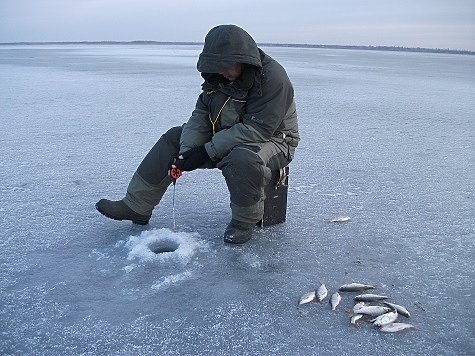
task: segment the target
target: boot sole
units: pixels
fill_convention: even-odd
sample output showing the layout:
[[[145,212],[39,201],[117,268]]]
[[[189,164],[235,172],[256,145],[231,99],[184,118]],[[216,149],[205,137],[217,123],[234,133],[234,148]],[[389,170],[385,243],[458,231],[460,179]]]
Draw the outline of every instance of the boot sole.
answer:
[[[243,244],[249,241],[251,239],[238,241],[232,239],[224,238],[224,242],[226,243],[235,244]]]
[[[252,236],[247,239],[234,239],[231,237],[224,236],[224,241],[225,243],[238,244],[243,244],[249,241],[252,237]]]

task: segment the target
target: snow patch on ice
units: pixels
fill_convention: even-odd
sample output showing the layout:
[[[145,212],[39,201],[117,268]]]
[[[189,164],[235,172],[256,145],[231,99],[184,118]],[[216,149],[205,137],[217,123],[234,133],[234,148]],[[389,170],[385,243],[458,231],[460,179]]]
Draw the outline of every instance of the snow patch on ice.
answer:
[[[174,232],[166,228],[144,231],[138,236],[129,236],[124,246],[129,249],[128,260],[138,259],[142,262],[163,262],[172,260],[186,265],[198,251],[205,250],[209,247],[205,242],[200,240],[195,236],[189,233],[181,232]]]
[[[171,285],[175,284],[179,282],[184,281],[192,277],[192,272],[190,271],[184,271],[184,272],[177,274],[163,277],[161,279],[151,286],[152,289],[157,290],[161,289],[165,289]]]
[[[109,257],[108,255],[104,253],[97,250],[98,249],[93,249],[89,255],[90,258],[96,258],[97,261],[104,259],[108,259]]]
[[[133,264],[129,265],[128,265],[123,268],[123,269],[126,273],[130,273],[135,267],[135,265]]]
[[[241,259],[245,264],[250,266],[252,268],[259,269],[262,267],[262,263],[257,255],[256,255],[252,253],[247,253],[242,255]]]

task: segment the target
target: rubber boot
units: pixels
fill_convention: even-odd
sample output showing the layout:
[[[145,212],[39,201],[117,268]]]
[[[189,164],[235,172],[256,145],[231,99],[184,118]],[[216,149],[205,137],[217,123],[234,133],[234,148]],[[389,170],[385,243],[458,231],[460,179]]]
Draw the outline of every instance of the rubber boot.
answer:
[[[131,220],[134,224],[145,225],[150,221],[151,213],[147,215],[138,214],[126,205],[123,200],[115,201],[111,201],[106,199],[102,199],[94,205],[98,211],[105,216],[111,219],[122,221],[123,220]]]
[[[148,224],[155,206],[159,203],[167,188],[173,181],[169,176],[165,177],[159,185],[153,185],[148,183],[140,177],[136,171],[129,185],[127,193],[124,199],[117,201],[113,201],[105,199],[101,199],[96,205],[96,209],[102,214],[109,218],[116,220],[130,220],[135,224],[144,225]]]
[[[239,244],[249,241],[252,236],[252,233],[257,223],[262,219],[264,208],[264,201],[262,200],[250,207],[241,207],[231,202],[230,204],[232,212],[232,219],[225,230],[224,237],[224,242]]]
[[[225,231],[224,236],[224,242],[229,243],[238,244],[242,244],[250,240],[252,235],[253,230],[256,225],[255,223],[248,223],[232,219],[228,225]]]

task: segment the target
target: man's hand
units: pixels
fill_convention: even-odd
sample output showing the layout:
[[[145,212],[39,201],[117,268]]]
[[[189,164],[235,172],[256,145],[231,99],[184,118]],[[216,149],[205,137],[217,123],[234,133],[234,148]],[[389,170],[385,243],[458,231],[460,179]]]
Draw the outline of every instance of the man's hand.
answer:
[[[184,171],[191,171],[196,169],[202,166],[205,162],[209,160],[210,158],[205,149],[204,145],[202,145],[189,150],[185,152],[181,155],[176,158],[174,163],[172,166],[180,169]]]

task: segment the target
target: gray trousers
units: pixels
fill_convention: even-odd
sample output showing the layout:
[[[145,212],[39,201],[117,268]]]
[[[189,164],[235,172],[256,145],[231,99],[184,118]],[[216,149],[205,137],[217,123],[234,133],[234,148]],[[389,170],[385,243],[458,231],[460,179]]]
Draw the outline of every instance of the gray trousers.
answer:
[[[250,223],[256,223],[262,219],[265,199],[264,188],[270,181],[272,172],[288,165],[290,161],[286,144],[275,141],[271,141],[259,144],[241,145],[233,148],[229,154],[217,162],[208,162],[201,168],[216,168],[220,169],[225,179],[230,195],[232,217],[237,220]],[[150,214],[154,208],[159,202],[173,180],[168,174],[172,159],[178,155],[179,151],[182,126],[172,128],[162,135],[140,164],[130,181],[124,201],[131,209],[140,214]]]

